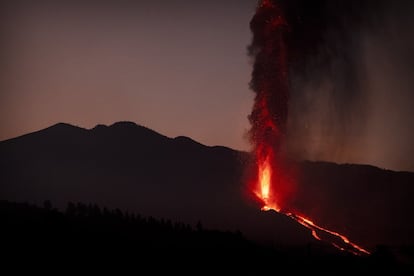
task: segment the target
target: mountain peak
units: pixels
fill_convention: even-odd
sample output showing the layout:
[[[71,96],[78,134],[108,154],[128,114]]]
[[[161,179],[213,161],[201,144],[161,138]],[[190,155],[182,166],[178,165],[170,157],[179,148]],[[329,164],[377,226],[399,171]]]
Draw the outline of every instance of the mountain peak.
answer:
[[[201,145],[203,146],[202,144],[186,136],[178,136],[173,139],[176,141],[189,142],[189,143]]]
[[[156,134],[161,136],[165,136],[147,127],[143,126],[131,121],[118,121],[109,126],[108,128],[113,129],[129,131],[133,131],[142,130]]]
[[[97,130],[106,129],[109,127],[107,125],[103,124],[97,124],[96,126],[91,129],[92,130]]]
[[[68,123],[60,122],[58,123],[57,123],[51,126],[44,129],[44,130],[51,129],[62,129],[60,130],[65,129],[84,129],[82,128]]]
[[[44,135],[52,137],[63,137],[67,135],[77,135],[77,134],[86,132],[87,130],[83,128],[66,123],[60,122],[51,126],[33,133],[32,134],[43,136]],[[25,137],[31,135],[31,133],[22,136],[20,137]]]
[[[60,122],[57,123],[51,126],[52,127],[75,127],[75,126],[68,123]]]
[[[130,121],[118,121],[120,122],[116,122],[109,126],[112,127],[117,127],[134,128],[139,126],[135,123]]]

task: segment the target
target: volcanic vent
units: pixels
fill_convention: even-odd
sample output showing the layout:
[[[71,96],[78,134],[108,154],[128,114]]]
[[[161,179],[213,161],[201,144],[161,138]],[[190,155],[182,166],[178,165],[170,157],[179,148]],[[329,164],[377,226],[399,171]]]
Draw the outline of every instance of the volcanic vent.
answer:
[[[337,232],[322,227],[303,215],[296,212],[294,206],[290,205],[290,200],[294,195],[294,176],[291,169],[283,156],[281,146],[285,137],[288,112],[289,89],[288,58],[289,53],[286,37],[290,30],[281,8],[275,0],[261,0],[258,5],[256,12],[250,23],[253,34],[252,42],[249,48],[249,54],[254,60],[252,76],[250,85],[255,94],[253,109],[249,117],[251,125],[250,133],[250,140],[253,146],[253,153],[255,158],[254,177],[249,183],[249,189],[260,202],[264,211],[272,209],[289,217],[309,229],[315,239],[326,241],[341,250],[345,250],[357,255],[364,254],[369,254],[369,252],[351,241],[346,237]]]

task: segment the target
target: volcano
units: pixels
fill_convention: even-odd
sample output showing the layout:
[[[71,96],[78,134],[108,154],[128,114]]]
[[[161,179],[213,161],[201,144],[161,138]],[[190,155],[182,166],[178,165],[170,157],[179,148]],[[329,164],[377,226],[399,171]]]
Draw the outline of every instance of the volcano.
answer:
[[[289,70],[288,59],[289,54],[288,50],[287,35],[289,27],[282,9],[276,1],[262,0],[258,4],[255,14],[250,23],[253,35],[252,42],[249,48],[249,54],[254,60],[253,70],[250,85],[255,94],[253,109],[249,117],[251,125],[250,137],[256,164],[256,176],[248,182],[252,192],[262,203],[261,209],[265,211],[272,210],[284,214],[310,230],[315,239],[322,240],[321,233],[328,236],[325,240],[337,239],[330,242],[333,246],[341,250],[345,250],[357,255],[371,253],[360,246],[352,242],[344,235],[318,225],[315,221],[297,212],[294,205],[290,204],[295,180],[289,175],[281,147],[285,139],[288,113],[288,103],[290,91],[288,74]]]
[[[246,180],[245,167],[255,162],[249,153],[237,151],[221,146],[209,147],[183,136],[170,138],[131,122],[119,122],[109,126],[99,125],[91,129],[85,129],[61,123],[36,132],[0,142],[0,199],[18,202],[27,202],[40,204],[45,200],[51,200],[54,206],[63,209],[68,202],[78,202],[91,203],[156,217],[183,221],[194,225],[200,220],[207,229],[239,230],[250,239],[263,243],[306,248],[311,244],[332,250],[330,245],[314,239],[310,230],[288,217],[272,211],[264,212],[260,210],[261,202],[254,201],[242,185]],[[414,191],[414,173],[389,171],[366,165],[343,165],[321,162],[302,162],[296,165],[300,171],[295,199],[295,205],[304,215],[318,217],[317,223],[346,235],[369,250],[375,250],[376,246],[382,244],[398,247],[414,244],[414,224],[406,218],[414,209],[412,198]]]

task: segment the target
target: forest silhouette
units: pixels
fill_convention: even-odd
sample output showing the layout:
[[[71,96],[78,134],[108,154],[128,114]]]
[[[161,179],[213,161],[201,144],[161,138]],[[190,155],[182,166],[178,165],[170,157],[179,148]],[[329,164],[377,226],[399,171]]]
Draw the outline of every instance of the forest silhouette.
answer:
[[[263,245],[246,239],[240,231],[223,231],[204,228],[201,220],[195,225],[143,216],[118,209],[101,208],[95,204],[69,203],[64,211],[54,208],[50,201],[46,200],[42,207],[27,203],[18,203],[0,200],[0,213],[2,246],[10,256],[18,256],[20,260],[39,258],[38,254],[47,259],[61,259],[58,261],[67,261],[71,266],[77,265],[83,260],[109,260],[113,264],[118,264],[128,260],[134,260],[134,263],[145,265],[155,262],[160,263],[171,262],[176,265],[167,269],[170,270],[188,267],[189,263],[209,269],[232,269],[232,271],[270,272],[280,269],[291,268],[293,273],[301,270],[330,271],[331,266],[340,267],[344,271],[358,270],[368,272],[379,269],[400,272],[404,267],[398,266],[389,250],[380,247],[369,257],[357,257],[349,253],[327,254],[309,246],[304,252],[294,248],[285,248],[274,245]],[[157,269],[167,268],[161,266]]]

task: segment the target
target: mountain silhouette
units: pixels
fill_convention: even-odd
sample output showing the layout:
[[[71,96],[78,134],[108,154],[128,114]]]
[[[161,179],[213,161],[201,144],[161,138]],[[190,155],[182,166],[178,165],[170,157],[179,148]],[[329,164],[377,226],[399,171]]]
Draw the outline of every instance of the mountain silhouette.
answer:
[[[414,172],[396,172],[367,165],[345,164],[337,164],[326,162],[301,162],[300,171],[294,205],[303,213],[313,218],[317,218],[317,222],[330,228],[347,235],[351,238],[371,248],[379,244],[386,244],[392,246],[405,246],[409,244],[414,244],[414,223],[410,218],[414,211]]]
[[[0,199],[18,202],[40,203],[50,199],[55,207],[64,209],[68,202],[78,202],[91,203],[156,217],[181,221],[194,225],[201,220],[206,228],[234,231],[239,230],[250,239],[265,243],[292,246],[323,245],[312,238],[310,231],[289,218],[273,211],[262,212],[257,204],[246,196],[244,174],[245,168],[251,161],[249,154],[220,146],[209,147],[183,136],[169,138],[150,129],[131,122],[118,122],[109,126],[98,125],[90,130],[62,123],[57,124],[42,130],[0,142]],[[412,201],[414,174],[407,172],[395,172],[364,165],[341,165],[324,162],[302,162],[298,164],[299,174],[295,203],[299,211],[324,225],[348,235],[353,240],[371,248],[379,244],[395,245],[414,244],[414,227],[409,218],[414,208]]]
[[[1,185],[0,189],[1,199],[19,202],[40,203],[49,198],[58,208],[64,208],[68,202],[90,202],[111,208],[118,208],[156,217],[161,217],[193,224],[201,220],[206,227],[227,230],[241,230],[250,238],[300,244],[305,244],[312,241],[309,231],[282,215],[275,213],[264,213],[254,206],[249,205],[243,196],[241,179],[244,159],[248,155],[223,147],[207,147],[186,137],[168,138],[149,129],[130,122],[119,122],[109,126],[100,125],[88,130],[60,123],[40,131],[1,142],[0,147]]]

